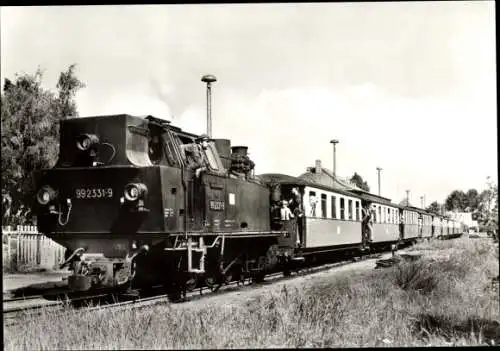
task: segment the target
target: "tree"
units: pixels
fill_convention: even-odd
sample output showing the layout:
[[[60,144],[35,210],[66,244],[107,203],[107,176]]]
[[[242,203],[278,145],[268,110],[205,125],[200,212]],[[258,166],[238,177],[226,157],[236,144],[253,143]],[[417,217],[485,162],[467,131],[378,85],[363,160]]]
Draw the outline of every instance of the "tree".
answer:
[[[442,205],[441,205],[436,201],[435,201],[431,203],[426,209],[428,212],[436,214],[440,214]]]
[[[1,106],[2,178],[2,209],[3,223],[11,225],[23,224],[31,219],[30,210],[34,193],[33,171],[43,168],[51,168],[57,160],[58,150],[59,121],[69,116],[77,116],[77,111],[74,96],[79,89],[83,88],[84,84],[77,79],[74,72],[75,65],[71,65],[67,71],[61,73],[57,86],[57,95],[53,92],[42,87],[43,72],[39,67],[34,74],[26,74],[16,75],[15,80],[5,79],[2,93],[0,97]]]
[[[451,211],[458,211],[463,212],[467,206],[467,197],[465,193],[463,191],[459,190],[455,190],[446,198],[445,202],[445,206],[446,210]]]
[[[487,181],[486,188],[480,195],[481,199],[479,208],[480,216],[479,220],[486,227],[488,231],[498,231],[498,185],[493,183],[489,177],[487,177]]]
[[[363,181],[363,178],[355,172],[353,176],[350,178],[350,182],[353,183],[359,188],[368,192],[370,191],[370,188],[366,181]]]
[[[465,195],[466,195],[465,200],[466,198],[466,207],[464,210],[468,212],[474,212],[478,210],[481,198],[480,199],[480,195],[476,189],[469,189]]]

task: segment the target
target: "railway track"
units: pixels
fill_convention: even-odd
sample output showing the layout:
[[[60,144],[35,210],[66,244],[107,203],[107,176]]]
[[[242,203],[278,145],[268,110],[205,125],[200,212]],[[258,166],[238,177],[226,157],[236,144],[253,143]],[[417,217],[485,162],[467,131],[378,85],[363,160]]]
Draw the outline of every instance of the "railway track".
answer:
[[[113,295],[108,293],[88,296],[82,296],[74,298],[63,298],[55,300],[48,300],[42,295],[30,296],[17,298],[7,299],[3,301],[4,325],[11,325],[16,323],[20,316],[26,316],[32,318],[50,310],[51,313],[65,313],[67,306],[74,306],[84,307],[82,311],[94,311],[108,309],[137,308],[149,306],[162,303],[169,303],[169,299],[168,294],[161,293],[161,286],[152,287],[158,289],[156,295],[144,297],[125,295]],[[206,287],[199,288],[187,293],[185,297],[178,302],[185,302],[197,300],[207,296],[222,294],[233,291],[237,289],[245,290],[259,287],[263,284],[271,284],[280,281],[292,280],[298,277],[348,265],[354,263],[352,258],[340,261],[313,266],[303,267],[295,271],[296,273],[289,276],[284,276],[282,272],[271,273],[266,276],[263,282],[256,284],[251,284],[251,279],[247,279],[242,283],[237,281],[233,281],[220,286],[220,288],[214,291]],[[361,259],[365,261],[381,257],[384,253],[368,255]],[[203,293],[203,291],[208,292],[208,295]],[[93,302],[96,306],[91,306]]]

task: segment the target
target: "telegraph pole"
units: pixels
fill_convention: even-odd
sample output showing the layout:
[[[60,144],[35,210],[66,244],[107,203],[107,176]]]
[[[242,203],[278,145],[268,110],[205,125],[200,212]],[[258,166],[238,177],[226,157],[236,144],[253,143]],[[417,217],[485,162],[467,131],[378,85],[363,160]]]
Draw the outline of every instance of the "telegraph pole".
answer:
[[[204,75],[201,79],[201,81],[206,83],[207,87],[207,134],[210,139],[212,136],[212,128],[211,107],[211,83],[218,81],[214,75]]]
[[[378,195],[381,196],[381,182],[380,173],[382,169],[381,167],[378,167],[376,168],[378,172]]]
[[[333,144],[333,174],[335,178],[336,176],[336,144],[340,142],[339,141],[335,139],[333,139],[329,142]]]

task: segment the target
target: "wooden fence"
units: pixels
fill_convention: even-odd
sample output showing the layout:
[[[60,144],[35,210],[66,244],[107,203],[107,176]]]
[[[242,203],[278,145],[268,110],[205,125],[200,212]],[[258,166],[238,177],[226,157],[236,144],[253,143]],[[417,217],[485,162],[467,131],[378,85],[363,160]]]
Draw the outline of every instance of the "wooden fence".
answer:
[[[37,231],[36,227],[32,226],[18,226],[14,231],[10,226],[2,227],[3,267],[3,271],[21,271],[37,269],[46,269],[48,270],[57,269],[58,265],[64,261],[65,248],[45,236]]]

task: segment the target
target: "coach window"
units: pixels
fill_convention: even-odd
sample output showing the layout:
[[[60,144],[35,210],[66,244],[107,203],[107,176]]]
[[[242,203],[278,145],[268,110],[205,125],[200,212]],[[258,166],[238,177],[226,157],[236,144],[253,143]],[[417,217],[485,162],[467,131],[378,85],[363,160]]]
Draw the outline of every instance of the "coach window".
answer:
[[[360,205],[359,201],[357,201],[355,202],[356,206],[356,221],[360,221]]]
[[[324,218],[328,217],[327,216],[327,195],[325,194],[321,194],[321,216]]]
[[[349,220],[353,220],[353,202],[350,198],[348,201],[348,218]]]
[[[340,220],[345,220],[345,199],[341,197],[340,200]]]
[[[382,213],[381,207],[380,205],[376,207],[378,207],[378,223],[382,223],[382,217],[381,213]]]
[[[331,216],[334,220],[335,219],[337,218],[336,213],[336,198],[337,197],[333,196],[331,198]]]
[[[316,192],[312,191],[310,191],[309,194],[310,213],[311,218],[312,217],[315,217],[317,212],[316,211],[317,200],[316,196]]]

